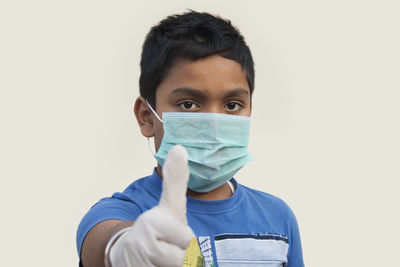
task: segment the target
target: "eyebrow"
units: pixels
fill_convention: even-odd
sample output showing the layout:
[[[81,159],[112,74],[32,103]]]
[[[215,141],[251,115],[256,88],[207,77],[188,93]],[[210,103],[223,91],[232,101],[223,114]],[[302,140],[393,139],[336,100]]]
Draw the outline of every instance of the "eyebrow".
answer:
[[[173,90],[171,93],[173,95],[179,95],[190,96],[196,98],[206,99],[207,97],[206,93],[205,93],[202,91],[201,90],[188,87],[181,87],[183,88],[178,88]]]
[[[208,95],[201,90],[188,87],[181,87],[183,88],[178,88],[173,90],[170,94],[176,95],[180,95],[189,96],[197,98],[206,99]],[[225,99],[235,97],[249,96],[249,91],[243,88],[237,88],[233,90],[228,92],[227,94],[223,96]]]
[[[224,97],[224,98],[228,98],[239,97],[246,96],[246,98],[249,94],[249,91],[243,88],[238,88],[228,92]]]

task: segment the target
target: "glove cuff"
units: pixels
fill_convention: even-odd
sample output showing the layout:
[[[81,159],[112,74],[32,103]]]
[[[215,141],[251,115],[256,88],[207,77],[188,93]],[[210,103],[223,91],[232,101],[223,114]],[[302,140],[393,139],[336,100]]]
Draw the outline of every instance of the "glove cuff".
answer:
[[[105,267],[112,267],[110,259],[110,251],[112,247],[121,235],[122,235],[130,229],[130,227],[127,227],[122,229],[113,235],[108,242],[106,247],[105,250],[104,257]]]

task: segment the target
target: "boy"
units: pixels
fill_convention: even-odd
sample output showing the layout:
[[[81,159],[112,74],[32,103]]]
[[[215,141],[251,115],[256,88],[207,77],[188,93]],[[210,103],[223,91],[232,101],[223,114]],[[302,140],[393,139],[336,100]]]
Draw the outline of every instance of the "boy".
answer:
[[[144,43],[141,62],[140,95],[135,103],[134,110],[141,132],[147,138],[154,137],[158,164],[152,175],[137,180],[121,193],[116,193],[111,197],[102,199],[90,209],[81,222],[77,234],[77,246],[81,261],[80,266],[224,266],[275,266],[304,267],[297,221],[289,208],[281,199],[238,184],[232,176],[251,159],[247,149],[251,110],[251,98],[254,87],[254,73],[252,56],[240,33],[227,21],[209,14],[191,11],[183,14],[168,17],[152,28]]]

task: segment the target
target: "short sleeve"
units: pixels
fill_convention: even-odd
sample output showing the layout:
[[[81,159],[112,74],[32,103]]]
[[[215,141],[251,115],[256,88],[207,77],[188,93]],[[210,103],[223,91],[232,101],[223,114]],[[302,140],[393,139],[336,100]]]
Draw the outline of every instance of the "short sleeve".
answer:
[[[135,221],[142,212],[140,208],[132,202],[117,198],[109,197],[111,198],[103,198],[92,207],[83,218],[79,225],[76,238],[76,243],[79,257],[81,254],[81,249],[83,241],[87,234],[94,226],[103,221],[112,219],[124,221]]]
[[[304,267],[304,263],[303,258],[302,249],[299,230],[297,221],[295,216],[293,212],[289,209],[289,243],[288,262],[287,267]]]

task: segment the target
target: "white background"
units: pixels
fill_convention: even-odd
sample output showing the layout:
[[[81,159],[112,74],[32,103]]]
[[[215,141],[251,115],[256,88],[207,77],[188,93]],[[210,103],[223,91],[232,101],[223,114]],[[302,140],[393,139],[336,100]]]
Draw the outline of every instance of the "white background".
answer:
[[[138,94],[139,63],[142,43],[149,28],[167,15],[183,12],[188,8],[218,14],[231,20],[243,33],[252,51],[255,62],[256,80],[250,150],[254,160],[236,175],[241,183],[281,197],[293,208],[299,222],[306,265],[315,267],[362,266],[397,266],[399,229],[400,128],[399,124],[400,74],[400,10],[398,1],[277,1],[2,1],[0,5],[0,140],[1,266],[78,266],[78,258],[75,245],[76,229],[83,215],[100,198],[122,190],[135,179],[150,174],[155,163],[139,130],[132,111],[134,101]]]

